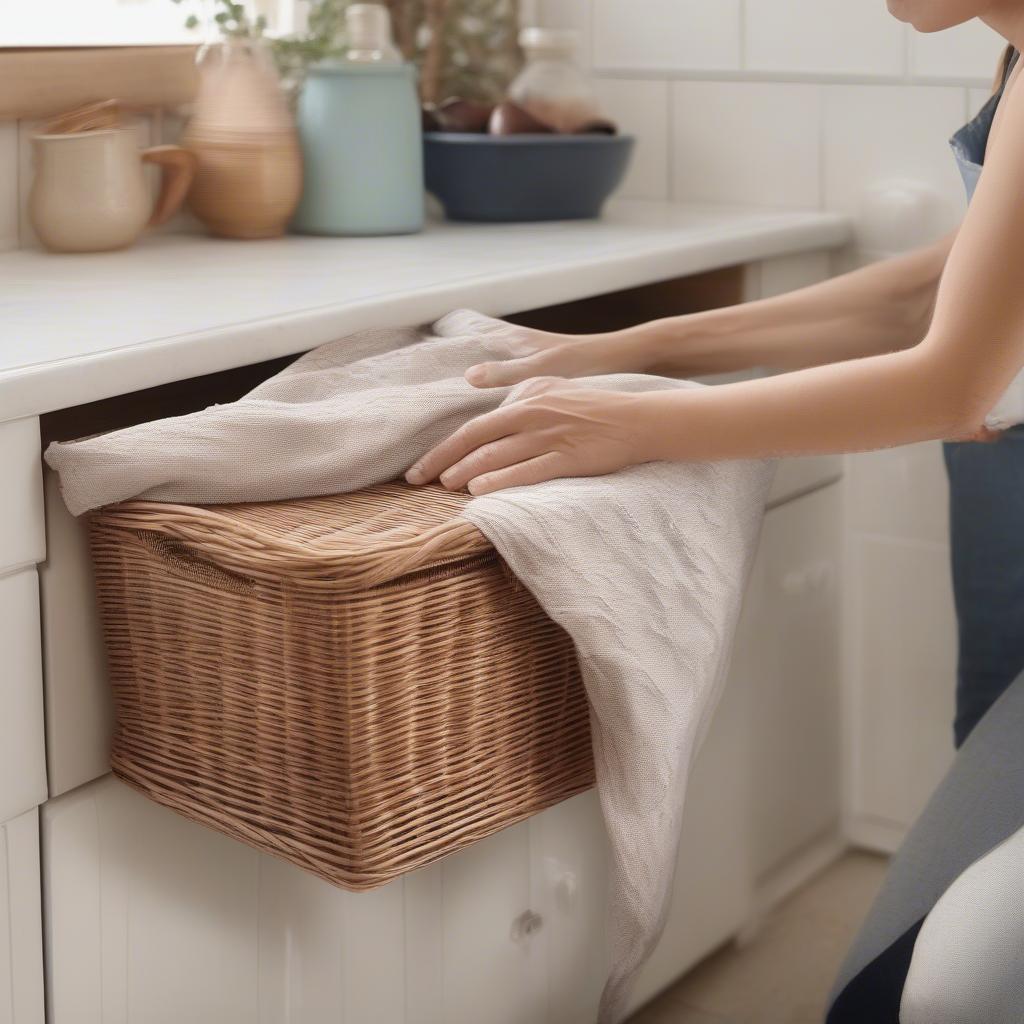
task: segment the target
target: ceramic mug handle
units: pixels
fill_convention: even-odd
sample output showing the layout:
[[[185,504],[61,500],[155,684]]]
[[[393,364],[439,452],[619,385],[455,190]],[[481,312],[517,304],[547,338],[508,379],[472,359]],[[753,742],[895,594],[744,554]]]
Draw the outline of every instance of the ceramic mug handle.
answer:
[[[162,145],[146,149],[141,154],[141,161],[159,166],[162,173],[161,189],[147,226],[154,227],[163,224],[178,210],[185,198],[196,172],[197,166],[197,157],[192,152],[179,146],[169,145]]]

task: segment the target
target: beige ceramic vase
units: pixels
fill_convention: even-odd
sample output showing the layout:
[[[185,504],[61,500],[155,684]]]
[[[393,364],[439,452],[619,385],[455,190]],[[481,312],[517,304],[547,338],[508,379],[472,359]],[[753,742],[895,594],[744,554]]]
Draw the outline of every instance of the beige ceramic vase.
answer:
[[[187,204],[214,235],[244,239],[276,237],[284,232],[300,198],[302,183],[301,155],[294,122],[270,58],[262,44],[247,40],[229,40],[208,50],[200,60],[200,83],[193,114],[181,141],[199,160]]]

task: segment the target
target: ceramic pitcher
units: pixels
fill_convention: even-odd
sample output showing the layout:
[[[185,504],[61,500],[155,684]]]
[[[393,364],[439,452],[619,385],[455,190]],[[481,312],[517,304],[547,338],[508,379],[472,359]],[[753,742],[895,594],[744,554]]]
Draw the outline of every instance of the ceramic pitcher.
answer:
[[[195,170],[195,157],[178,146],[158,146],[140,151],[134,129],[122,127],[99,130],[34,136],[35,176],[29,198],[29,218],[41,242],[50,250],[62,252],[95,252],[122,248],[131,244],[147,225],[156,226],[170,218],[184,200]],[[154,204],[143,170],[145,164],[154,164],[162,168],[162,187]]]

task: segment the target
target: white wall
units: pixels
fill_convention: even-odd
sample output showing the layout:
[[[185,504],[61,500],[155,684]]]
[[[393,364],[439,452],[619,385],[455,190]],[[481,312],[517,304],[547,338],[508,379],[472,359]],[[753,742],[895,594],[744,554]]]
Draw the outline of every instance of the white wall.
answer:
[[[632,197],[828,208],[850,213],[857,223],[856,241],[833,259],[836,273],[886,254],[863,217],[871,187],[894,178],[924,183],[931,196],[893,244],[902,249],[934,238],[959,222],[965,210],[964,191],[948,142],[949,137],[987,98],[1003,41],[979,22],[926,37],[894,21],[882,0],[537,0],[538,15],[549,25],[576,27],[609,115],[640,139],[637,155],[624,192]],[[848,458],[846,484],[846,729],[848,737],[847,810],[851,834],[864,842],[892,847],[915,816],[950,758],[955,654],[948,562],[946,487],[939,444],[925,444]]]
[[[529,5],[546,24],[578,28],[582,36],[582,58],[591,66],[609,114],[640,139],[639,152],[624,194],[636,197],[824,207],[859,213],[866,188],[888,178],[913,178],[929,185],[936,195],[930,230],[941,231],[957,222],[964,210],[963,189],[946,139],[985,99],[1003,42],[980,22],[926,37],[899,23],[886,12],[884,0],[626,0],[535,0]]]

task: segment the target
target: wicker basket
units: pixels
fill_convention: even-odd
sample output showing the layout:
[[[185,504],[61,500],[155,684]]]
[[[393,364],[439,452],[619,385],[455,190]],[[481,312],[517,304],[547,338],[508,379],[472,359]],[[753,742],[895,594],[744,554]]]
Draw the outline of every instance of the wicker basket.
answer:
[[[467,498],[436,487],[415,489],[394,482],[345,495],[270,503],[201,507],[136,501],[108,507],[90,517],[91,547],[117,709],[111,766],[118,777],[160,803],[352,891],[374,888],[586,789],[594,783],[588,710],[571,639],[547,617],[477,529],[458,515]]]

